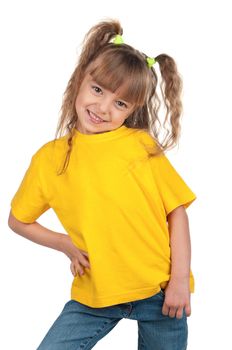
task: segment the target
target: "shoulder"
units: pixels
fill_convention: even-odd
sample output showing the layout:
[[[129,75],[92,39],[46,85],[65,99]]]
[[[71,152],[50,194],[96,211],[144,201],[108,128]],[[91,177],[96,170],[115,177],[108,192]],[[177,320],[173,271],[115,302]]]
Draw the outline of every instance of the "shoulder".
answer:
[[[138,142],[143,148],[146,152],[150,154],[154,154],[159,148],[158,143],[154,137],[150,134],[148,130],[144,129],[138,129],[136,133],[135,132],[135,136]]]
[[[154,145],[154,146],[156,145],[156,141],[154,137],[153,138],[151,134],[150,134],[148,130],[144,129],[136,129],[135,136],[138,140],[147,144]]]
[[[64,136],[59,138],[51,140],[45,143],[37,149],[35,153],[33,154],[32,159],[41,163],[47,163],[51,164],[55,162],[63,157],[67,151],[68,148],[67,135]]]

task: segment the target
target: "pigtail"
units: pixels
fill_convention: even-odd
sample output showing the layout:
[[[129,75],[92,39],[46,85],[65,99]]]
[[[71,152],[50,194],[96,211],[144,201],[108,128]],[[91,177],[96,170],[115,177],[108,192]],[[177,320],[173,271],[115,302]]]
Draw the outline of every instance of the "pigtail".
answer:
[[[110,20],[108,21],[104,21],[99,23],[91,28],[87,33],[84,38],[83,43],[83,49],[79,61],[80,66],[84,68],[96,57],[97,57],[102,48],[107,44],[118,34],[123,35],[123,30],[118,20]]]
[[[160,86],[161,93],[162,95],[166,110],[166,113],[163,125],[166,131],[166,135],[162,144],[163,149],[167,149],[173,148],[176,144],[178,140],[180,133],[180,119],[182,112],[182,104],[181,100],[182,86],[182,80],[177,70],[176,64],[173,58],[165,54],[161,54],[154,59],[159,63],[160,71],[162,79]],[[169,123],[171,127],[169,131]],[[154,74],[153,67],[152,69]]]

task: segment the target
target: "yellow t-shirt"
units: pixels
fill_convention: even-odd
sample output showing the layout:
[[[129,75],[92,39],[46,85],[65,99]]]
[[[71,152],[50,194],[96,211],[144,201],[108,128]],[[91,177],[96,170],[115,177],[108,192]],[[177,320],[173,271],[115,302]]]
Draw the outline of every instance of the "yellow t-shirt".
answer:
[[[31,162],[19,187],[11,202],[12,213],[19,221],[33,223],[43,213],[50,208],[54,210],[65,230],[77,247],[88,252],[91,269],[85,269],[85,274],[74,278],[71,290],[71,298],[91,307],[104,307],[120,303],[143,299],[158,293],[161,287],[165,287],[170,278],[171,261],[170,257],[169,234],[166,215],[182,204],[186,208],[197,198],[171,164],[165,155],[148,159],[146,145],[155,147],[155,141],[146,131],[128,128],[124,125],[112,131],[96,134],[83,134],[76,130],[73,139],[73,147],[68,168],[64,174],[57,176],[57,171],[61,169],[67,149],[67,135],[45,144],[33,155]],[[190,282],[190,291],[194,292],[194,279],[191,271]]]

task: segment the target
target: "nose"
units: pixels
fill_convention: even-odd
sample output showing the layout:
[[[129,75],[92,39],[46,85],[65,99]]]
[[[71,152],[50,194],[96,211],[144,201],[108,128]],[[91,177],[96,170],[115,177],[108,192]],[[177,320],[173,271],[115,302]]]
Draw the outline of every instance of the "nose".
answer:
[[[101,101],[99,101],[98,108],[99,108],[99,112],[104,115],[109,114],[110,110],[111,103],[112,103],[110,98],[108,98],[105,96],[101,98]]]

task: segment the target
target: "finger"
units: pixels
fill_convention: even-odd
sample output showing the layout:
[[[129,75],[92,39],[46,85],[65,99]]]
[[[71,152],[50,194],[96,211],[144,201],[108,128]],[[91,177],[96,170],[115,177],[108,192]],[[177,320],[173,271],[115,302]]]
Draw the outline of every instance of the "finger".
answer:
[[[185,312],[187,317],[189,317],[191,314],[191,307],[189,304],[185,306]]]
[[[166,316],[168,316],[169,312],[169,308],[165,302],[164,303],[162,309],[162,314]]]
[[[86,251],[80,250],[81,253],[87,257],[88,257],[88,253]]]
[[[79,249],[79,253],[81,254],[78,254],[79,259],[82,264],[84,264],[85,261],[88,265],[89,263],[89,258],[88,253],[84,251]]]
[[[179,307],[177,310],[176,314],[176,318],[181,319],[183,316],[183,307]]]
[[[77,274],[82,275],[84,274],[84,270],[80,263],[79,262],[77,258],[76,258],[72,260],[72,264],[75,272],[77,273],[75,274],[79,273]]]
[[[76,268],[80,276],[84,274],[84,270],[82,266],[80,265],[82,264],[78,264],[77,263]]]
[[[70,269],[74,277],[76,276],[76,273],[74,265],[71,263],[70,265]]]
[[[83,265],[85,267],[90,268],[90,264],[88,260],[83,256],[81,255],[79,258],[79,263]]]
[[[169,317],[174,318],[176,315],[176,308],[174,307],[170,307],[169,310]]]

